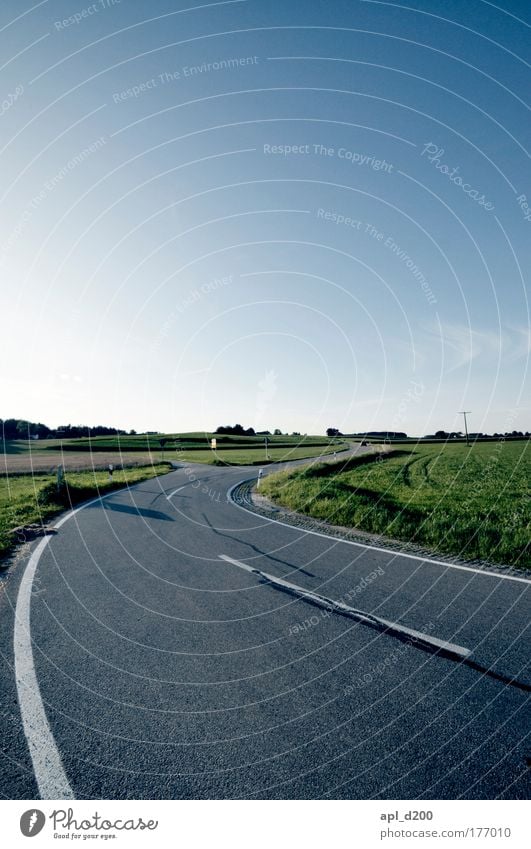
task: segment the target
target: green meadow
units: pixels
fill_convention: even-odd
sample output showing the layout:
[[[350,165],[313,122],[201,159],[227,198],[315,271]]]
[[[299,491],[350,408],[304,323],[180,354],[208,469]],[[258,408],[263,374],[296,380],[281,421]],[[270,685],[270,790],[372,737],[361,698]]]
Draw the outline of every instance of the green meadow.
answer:
[[[175,455],[171,455],[176,461],[197,462],[219,465],[265,465],[271,462],[280,462],[303,459],[309,459],[345,450],[348,446],[346,442],[330,445],[328,440],[326,443],[315,447],[299,447],[296,443],[282,447],[268,446],[267,457],[263,446],[259,448],[251,446],[247,447],[237,446],[230,448],[221,448],[201,450],[180,450]]]
[[[32,524],[41,524],[69,507],[112,490],[125,487],[171,471],[171,466],[167,463],[114,471],[112,482],[106,471],[66,472],[64,485],[58,491],[56,475],[46,474],[0,476],[0,557],[8,552],[13,545],[26,539],[27,535],[23,530],[16,530]]]
[[[322,437],[268,437],[268,460],[266,456],[263,437],[225,436],[217,437],[218,446],[214,451],[210,446],[211,435],[193,434],[106,437],[94,439],[15,441],[5,443],[4,473],[0,475],[0,558],[16,543],[26,539],[26,531],[17,529],[44,522],[68,507],[107,491],[139,482],[171,470],[171,463],[202,463],[220,465],[264,465],[271,462],[312,458],[348,447],[346,443]],[[55,470],[59,464],[66,468],[66,486],[58,493]],[[116,469],[111,483],[105,467],[111,461]],[[167,441],[162,452],[160,438]],[[76,470],[69,467],[69,461],[75,463]]]
[[[216,437],[218,450],[240,450],[264,447],[264,436],[218,435],[214,433],[192,432],[193,433],[128,435],[70,439],[8,440],[0,443],[1,450],[7,454],[18,454],[62,451],[63,452],[156,452],[161,450],[161,440],[165,440],[165,451],[185,450],[190,451],[203,451],[211,448],[211,439]],[[345,440],[332,440],[325,436],[307,436],[269,435],[267,439],[269,446],[276,448],[310,448],[327,446],[334,442],[340,442]]]
[[[434,552],[454,554],[467,559],[476,559],[531,568],[531,446],[530,441],[474,443],[470,448],[463,444],[418,444],[414,447],[391,448],[386,452],[362,456],[343,463],[324,464],[271,475],[263,481],[261,492],[276,502],[293,510],[339,525],[346,526],[431,548]]]

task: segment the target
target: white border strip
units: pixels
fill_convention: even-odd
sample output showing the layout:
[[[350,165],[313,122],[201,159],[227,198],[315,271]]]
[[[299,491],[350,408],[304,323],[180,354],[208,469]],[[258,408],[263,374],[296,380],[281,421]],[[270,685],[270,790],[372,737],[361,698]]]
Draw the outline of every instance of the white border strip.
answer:
[[[46,536],[39,543],[33,552],[23,574],[18,592],[15,612],[13,641],[14,645],[14,664],[17,695],[24,731],[32,761],[36,781],[41,799],[74,799],[75,795],[66,775],[59,751],[48,722],[36,674],[31,635],[31,605],[32,587],[38,563],[50,540],[51,536]],[[54,528],[59,528],[81,510],[93,504],[98,503],[122,490],[115,490],[87,502],[72,510],[55,524]]]
[[[432,558],[428,555],[422,556],[362,543],[329,534],[324,533],[297,526],[264,516],[237,503],[232,496],[233,491],[242,484],[254,479],[254,477],[241,480],[230,488],[226,494],[227,499],[233,506],[267,522],[278,524],[285,528],[290,528],[301,533],[313,535],[356,547],[392,555],[398,558],[405,558],[422,562],[428,564],[436,565],[479,574],[493,578],[531,584],[531,579],[498,573],[493,570],[476,568],[457,564]]]
[[[35,671],[30,630],[30,616],[32,585],[39,560],[51,537],[44,537],[34,551],[24,572],[18,593],[15,615],[14,632],[14,660],[17,694],[23,726],[31,757],[36,781],[41,799],[71,799],[75,798],[71,787],[65,774],[63,764],[47,719]]]

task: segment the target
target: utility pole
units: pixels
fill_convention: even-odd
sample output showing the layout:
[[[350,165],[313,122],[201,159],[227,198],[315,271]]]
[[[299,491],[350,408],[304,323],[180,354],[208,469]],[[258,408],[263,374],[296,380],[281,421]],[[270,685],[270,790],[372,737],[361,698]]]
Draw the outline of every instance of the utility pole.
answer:
[[[467,424],[467,420],[466,416],[472,412],[470,411],[460,411],[460,412],[464,417],[465,432],[466,438],[466,442],[468,448],[469,446],[469,440]]]
[[[265,452],[265,456],[266,460],[269,460],[268,445],[268,439],[266,435],[264,438]]]

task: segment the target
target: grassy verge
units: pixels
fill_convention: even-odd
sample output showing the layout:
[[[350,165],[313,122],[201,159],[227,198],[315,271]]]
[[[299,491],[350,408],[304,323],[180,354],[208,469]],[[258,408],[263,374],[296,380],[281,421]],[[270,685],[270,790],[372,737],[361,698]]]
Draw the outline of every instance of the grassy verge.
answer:
[[[345,450],[348,446],[347,442],[335,445],[324,445],[317,447],[288,447],[278,448],[268,447],[269,462],[265,459],[265,448],[229,449],[180,451],[170,456],[178,462],[181,461],[214,464],[219,465],[265,465],[270,462],[279,462],[302,459],[309,459]]]
[[[422,445],[413,449],[395,449],[384,455],[366,455],[344,463],[330,464],[269,476],[263,481],[261,492],[272,500],[289,508],[335,524],[353,527],[472,559],[482,559],[531,568],[531,446],[529,442],[509,443],[476,444],[470,450],[464,445]]]
[[[110,482],[108,473],[103,471],[67,472],[64,486],[58,492],[55,477],[48,474],[4,476],[0,478],[0,557],[6,554],[18,541],[23,541],[25,534],[13,530],[33,524],[39,524],[71,506],[106,492],[143,481],[171,470],[170,464],[165,463],[154,465],[114,471],[112,483]]]

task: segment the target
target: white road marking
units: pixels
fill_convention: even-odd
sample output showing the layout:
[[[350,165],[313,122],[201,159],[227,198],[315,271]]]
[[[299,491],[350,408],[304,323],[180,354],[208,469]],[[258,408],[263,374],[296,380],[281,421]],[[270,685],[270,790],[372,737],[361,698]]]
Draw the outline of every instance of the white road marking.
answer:
[[[46,535],[34,550],[23,574],[17,597],[14,625],[14,663],[17,694],[24,731],[31,757],[36,781],[41,799],[74,799],[75,795],[68,781],[57,745],[48,722],[36,674],[31,635],[31,602],[33,581],[39,561],[51,538]],[[81,510],[93,504],[98,503],[116,493],[115,491],[94,499],[72,510],[55,524],[55,528],[59,528]]]
[[[511,575],[507,575],[486,569],[477,568],[470,566],[466,566],[436,559],[429,556],[422,556],[362,543],[328,534],[292,525],[272,518],[266,517],[239,504],[231,498],[233,491],[247,480],[243,480],[230,487],[225,496],[235,507],[263,520],[283,526],[305,534],[310,534],[330,540],[335,540],[339,543],[388,554],[398,558],[404,558],[418,561],[428,564],[442,566],[458,570],[471,572],[494,578],[531,584],[531,579]]]
[[[187,484],[184,485],[179,487],[166,496],[166,499],[169,501],[175,495],[184,488],[189,485]]]
[[[410,628],[399,623],[393,622],[363,611],[358,610],[343,603],[314,592],[272,575],[222,554],[218,556],[223,560],[251,573],[256,574],[264,578],[272,584],[288,590],[302,599],[309,601],[313,604],[372,626],[376,625],[382,627],[389,634],[397,634],[402,637],[406,637],[418,644],[456,656],[460,659],[468,658],[471,654],[471,650],[461,646]]]
[[[74,795],[65,773],[59,752],[47,720],[35,672],[30,633],[30,612],[32,583],[40,557],[49,541],[50,537],[44,537],[34,551],[23,575],[18,594],[15,615],[14,638],[15,675],[18,698],[23,726],[41,799],[73,799]]]

